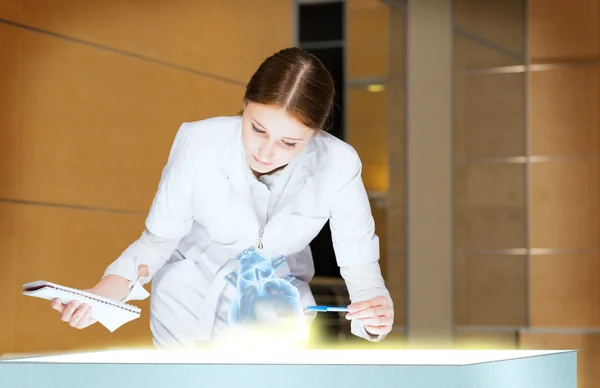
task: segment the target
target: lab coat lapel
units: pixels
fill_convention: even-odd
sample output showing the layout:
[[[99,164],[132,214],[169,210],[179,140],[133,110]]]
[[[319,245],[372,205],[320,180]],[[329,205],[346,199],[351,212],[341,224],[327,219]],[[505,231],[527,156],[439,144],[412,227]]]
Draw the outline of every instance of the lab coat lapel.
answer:
[[[224,153],[221,162],[221,170],[223,174],[253,212],[252,196],[244,167],[243,152],[243,148],[241,140],[241,131],[236,138]]]

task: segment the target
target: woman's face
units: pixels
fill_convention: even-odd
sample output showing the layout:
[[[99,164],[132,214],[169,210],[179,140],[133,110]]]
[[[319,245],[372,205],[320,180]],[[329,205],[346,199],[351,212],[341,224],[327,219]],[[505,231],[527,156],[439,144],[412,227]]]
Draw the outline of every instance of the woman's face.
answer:
[[[251,169],[260,174],[266,174],[288,164],[304,150],[310,140],[316,134],[314,130],[303,125],[291,118],[282,108],[249,102],[244,108],[242,128],[242,136],[246,159]]]

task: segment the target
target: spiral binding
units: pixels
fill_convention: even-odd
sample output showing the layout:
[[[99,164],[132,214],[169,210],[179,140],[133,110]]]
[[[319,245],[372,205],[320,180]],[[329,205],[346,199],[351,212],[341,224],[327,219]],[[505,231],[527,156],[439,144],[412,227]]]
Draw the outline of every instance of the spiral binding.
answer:
[[[101,303],[111,305],[139,315],[141,313],[141,309],[136,306],[121,302],[116,302],[98,295],[93,294],[83,291],[47,282],[45,282],[40,285],[43,286],[50,287],[59,290],[65,291],[91,299]]]

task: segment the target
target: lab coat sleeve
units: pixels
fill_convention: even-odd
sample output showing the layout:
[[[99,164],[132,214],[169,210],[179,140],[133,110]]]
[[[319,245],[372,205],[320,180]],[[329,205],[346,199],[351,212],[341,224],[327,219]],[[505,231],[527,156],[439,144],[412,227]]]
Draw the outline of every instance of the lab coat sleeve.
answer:
[[[352,166],[346,174],[341,176],[339,188],[332,199],[330,218],[333,245],[337,261],[348,289],[350,299],[352,303],[371,299],[377,296],[384,296],[388,299],[390,306],[394,306],[389,293],[384,283],[379,264],[379,240],[375,232],[375,227],[367,194],[361,177],[362,165],[356,154]],[[365,327],[357,321],[351,321],[351,332],[355,335],[374,342],[380,341],[386,335],[374,335],[366,331]]]
[[[104,275],[115,274],[128,279],[133,287],[131,293],[135,292],[137,287],[149,282],[155,273],[162,268],[180,241],[190,230],[193,220],[193,186],[195,181],[193,155],[190,143],[190,133],[191,127],[187,124],[183,124],[178,130],[169,155],[167,163],[162,172],[160,182],[148,215],[146,219],[146,229],[139,238],[128,247],[105,271]],[[138,268],[142,265],[147,265],[149,270],[149,276],[144,278],[138,278]],[[136,291],[144,293],[143,288]]]
[[[154,235],[172,239],[180,239],[188,233],[193,221],[193,190],[196,179],[195,174],[194,151],[190,141],[192,127],[187,124],[183,124],[176,135],[167,163],[163,170],[160,182],[146,221],[146,228]]]
[[[129,282],[130,287],[136,284],[142,286],[150,281],[154,274],[164,265],[178,245],[179,239],[170,239],[157,236],[145,229],[139,238],[134,242],[112,263],[106,269],[103,276],[114,274],[126,278]],[[149,277],[138,277],[138,267],[141,265],[147,265],[149,270]]]
[[[390,305],[393,309],[393,303],[383,280],[378,262],[374,262],[356,266],[341,267],[340,272],[345,281],[352,302],[368,300],[378,296],[383,296],[387,298]],[[373,342],[377,342],[383,339],[386,335],[375,335],[368,332],[364,326],[354,319],[351,323],[351,332],[355,335]]]

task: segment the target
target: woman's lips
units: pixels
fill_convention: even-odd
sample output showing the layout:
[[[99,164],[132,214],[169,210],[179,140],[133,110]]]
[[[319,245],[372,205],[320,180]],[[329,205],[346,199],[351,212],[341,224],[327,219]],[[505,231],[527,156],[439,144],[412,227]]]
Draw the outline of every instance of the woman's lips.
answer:
[[[259,164],[266,166],[270,165],[272,163],[267,163],[262,161],[253,155],[254,160]]]

